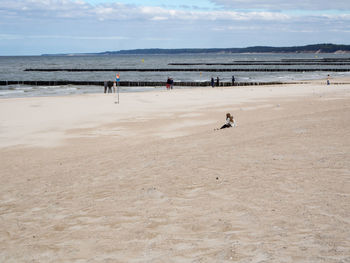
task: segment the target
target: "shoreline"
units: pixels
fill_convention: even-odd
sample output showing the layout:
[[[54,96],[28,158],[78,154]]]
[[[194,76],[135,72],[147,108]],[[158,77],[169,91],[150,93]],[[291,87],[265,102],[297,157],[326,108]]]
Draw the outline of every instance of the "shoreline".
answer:
[[[36,86],[21,85],[26,82],[21,81],[17,81],[18,85],[13,87],[11,84],[9,89],[0,89],[2,93],[0,99],[15,98],[51,97],[82,95],[87,94],[100,94],[103,90],[103,82],[99,82],[100,86],[92,85],[79,86],[75,85],[62,85],[54,86],[60,83],[59,81],[42,81],[34,85]],[[279,81],[270,82],[258,81],[252,81],[248,82],[236,81],[235,86],[232,86],[232,82],[222,81],[220,83],[220,87],[236,88],[239,87],[263,86],[270,85],[281,85],[302,84],[317,83],[322,85],[326,82],[326,78],[317,78],[315,79],[293,80],[277,82]],[[120,92],[123,93],[146,92],[158,90],[165,90],[165,82],[154,82],[134,81],[132,86],[129,82],[121,82],[126,85],[121,87]],[[175,85],[176,85],[175,89],[188,89],[206,88],[210,87],[210,83],[205,81],[197,81],[193,82],[176,82]],[[350,78],[347,76],[332,76],[331,79],[332,85],[342,85],[350,83]],[[159,86],[148,86],[150,85],[142,86],[148,83],[156,84]],[[0,87],[1,83],[6,85],[6,81],[0,81]],[[84,82],[78,81],[73,83],[81,84]],[[85,83],[94,83],[90,81]],[[185,86],[177,86],[181,84]]]

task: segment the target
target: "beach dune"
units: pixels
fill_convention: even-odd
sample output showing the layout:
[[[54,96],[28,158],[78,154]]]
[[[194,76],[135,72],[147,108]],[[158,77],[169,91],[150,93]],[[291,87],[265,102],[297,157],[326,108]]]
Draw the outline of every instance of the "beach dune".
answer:
[[[243,262],[350,262],[350,84],[330,85],[315,82],[301,85],[285,85],[253,87],[181,89],[176,90],[121,94],[119,105],[112,94],[94,94],[74,96],[0,99],[0,262]],[[235,117],[238,127],[216,131],[224,122],[227,111]]]

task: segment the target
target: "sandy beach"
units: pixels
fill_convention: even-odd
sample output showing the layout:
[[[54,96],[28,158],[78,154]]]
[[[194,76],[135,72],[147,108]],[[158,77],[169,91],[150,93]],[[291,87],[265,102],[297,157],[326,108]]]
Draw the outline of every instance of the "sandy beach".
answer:
[[[114,94],[95,94],[59,97],[44,97],[0,99],[0,262],[209,262],[279,262],[307,262],[350,263],[350,79],[333,79],[328,87],[323,80],[300,84],[242,87],[182,89],[121,94],[118,105]],[[233,113],[239,127],[216,131],[225,121],[225,112]]]

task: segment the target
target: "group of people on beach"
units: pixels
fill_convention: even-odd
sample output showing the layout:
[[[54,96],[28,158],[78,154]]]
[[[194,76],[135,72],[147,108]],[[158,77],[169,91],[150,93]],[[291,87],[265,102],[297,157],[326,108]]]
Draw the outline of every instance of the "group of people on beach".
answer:
[[[117,85],[115,80],[113,83],[113,85],[111,81],[104,81],[104,93],[115,93],[116,91],[116,89]],[[169,77],[167,79],[166,85],[166,89],[168,90],[173,89],[174,85],[174,81],[173,78]],[[211,77],[211,85],[214,89],[215,86],[219,87],[220,85],[220,80],[218,76],[217,75],[216,80],[215,82],[214,77]],[[232,86],[234,86],[235,78],[236,77],[232,76]]]
[[[173,79],[169,77],[168,78],[166,84],[166,86],[167,90],[172,89],[173,89],[174,83]],[[220,80],[218,76],[216,78],[216,83],[213,76],[212,78],[211,76],[211,84],[212,88],[214,88],[216,84],[217,87],[221,86],[220,85]],[[234,86],[235,80],[235,78],[232,74],[232,86]]]
[[[214,77],[211,77],[211,85],[213,89],[215,85],[215,82]],[[216,82],[216,86],[219,86],[220,82],[219,84],[220,81],[218,76],[217,75]]]
[[[211,77],[211,85],[213,89],[215,85],[215,81],[213,77]],[[220,86],[220,80],[218,76],[216,78],[216,86]],[[235,80],[235,78],[233,74],[232,76],[232,86],[234,86]]]
[[[167,90],[172,89],[173,89],[174,83],[173,79],[169,77],[168,78],[166,84],[166,86]]]
[[[113,84],[112,86],[112,82],[108,81],[104,81],[104,93],[115,93],[116,91],[116,81],[113,82]],[[173,78],[168,77],[167,80],[166,85],[166,89],[168,90],[173,89],[174,85],[174,81]],[[214,77],[211,77],[211,81],[210,82],[213,89],[215,86],[219,87],[220,85],[220,80],[218,76],[217,76],[215,81]],[[236,85],[235,84],[235,78],[233,74],[232,76],[232,86]],[[327,85],[330,85],[330,75],[327,75]],[[112,87],[113,87],[113,91],[112,92]]]
[[[104,81],[104,93],[113,93],[111,92],[115,93],[116,91],[116,86],[117,88],[116,81],[114,81],[112,85],[112,82],[108,81]],[[112,89],[113,86],[113,91]]]

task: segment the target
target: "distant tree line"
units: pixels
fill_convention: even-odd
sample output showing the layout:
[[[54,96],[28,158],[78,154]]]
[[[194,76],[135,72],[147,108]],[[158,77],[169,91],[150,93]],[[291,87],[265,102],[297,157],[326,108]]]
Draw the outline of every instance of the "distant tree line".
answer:
[[[151,49],[138,49],[130,50],[110,51],[98,53],[102,55],[125,54],[184,54],[189,53],[193,54],[200,53],[309,53],[307,52],[333,53],[339,51],[350,52],[350,45],[323,44],[315,44],[313,45],[285,47],[256,46],[243,48],[217,48],[199,49],[201,48],[189,49],[184,48],[182,49],[159,49],[155,48]]]
[[[243,48],[205,48],[207,49],[199,48],[193,48],[171,49],[158,49],[160,48],[142,49],[125,50],[115,51],[109,51],[98,53],[91,53],[63,54],[55,54],[63,56],[70,55],[68,56],[91,55],[113,55],[126,54],[130,55],[135,54],[135,55],[144,54],[188,54],[211,53],[317,53],[325,53],[346,52],[350,52],[350,45],[323,44],[316,44],[312,45],[299,46],[285,47],[256,46]],[[47,54],[42,55],[45,56],[53,56],[54,54]]]

